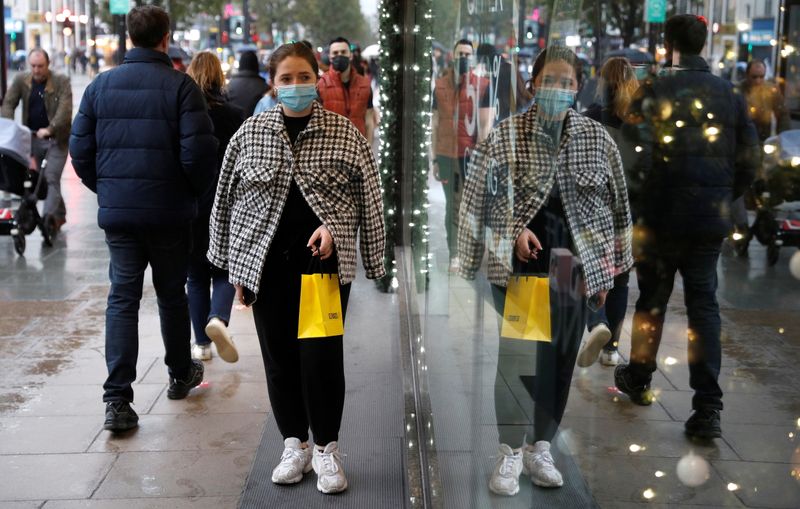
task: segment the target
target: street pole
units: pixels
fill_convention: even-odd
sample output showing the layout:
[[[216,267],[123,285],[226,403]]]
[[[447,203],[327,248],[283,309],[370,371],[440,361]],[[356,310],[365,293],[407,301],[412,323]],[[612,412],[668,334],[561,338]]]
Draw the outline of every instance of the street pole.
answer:
[[[249,6],[249,0],[242,0],[242,6],[244,21],[243,32],[243,40],[245,44],[249,44],[251,41],[250,25]]]
[[[5,29],[5,25],[4,8],[0,10],[0,87],[0,95],[4,98],[7,88],[7,50],[5,42],[6,38]]]
[[[123,63],[126,51],[126,32],[125,15],[114,15],[117,31],[118,38],[117,63],[119,66]]]

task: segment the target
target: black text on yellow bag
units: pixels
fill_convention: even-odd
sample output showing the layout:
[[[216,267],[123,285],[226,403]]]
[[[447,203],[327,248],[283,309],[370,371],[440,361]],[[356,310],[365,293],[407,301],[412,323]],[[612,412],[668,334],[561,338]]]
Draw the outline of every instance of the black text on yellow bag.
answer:
[[[343,335],[343,319],[338,275],[322,273],[321,267],[319,273],[301,275],[301,287],[298,326],[298,339],[320,338]]]

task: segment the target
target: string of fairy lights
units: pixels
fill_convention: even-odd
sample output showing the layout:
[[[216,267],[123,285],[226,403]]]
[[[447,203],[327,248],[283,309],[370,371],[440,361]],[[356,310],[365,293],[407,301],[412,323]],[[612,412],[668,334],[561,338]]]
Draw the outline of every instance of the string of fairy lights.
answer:
[[[433,17],[429,0],[416,1],[417,12],[423,12],[420,23],[413,26],[415,41],[415,63],[406,70],[403,65],[403,33],[401,21],[403,17],[402,3],[395,0],[382,0],[379,8],[380,60],[381,75],[380,84],[381,115],[378,160],[384,203],[384,218],[387,236],[385,258],[385,263],[388,269],[386,276],[377,282],[379,288],[384,291],[391,291],[399,286],[395,254],[396,240],[403,227],[401,214],[400,183],[403,172],[403,150],[402,137],[403,129],[411,129],[413,150],[411,154],[412,188],[411,213],[408,225],[418,290],[426,288],[432,256],[428,253],[428,191],[427,186],[431,125],[431,49]],[[413,104],[403,104],[403,77],[413,80]],[[408,126],[408,115],[404,126],[403,111],[419,112]]]

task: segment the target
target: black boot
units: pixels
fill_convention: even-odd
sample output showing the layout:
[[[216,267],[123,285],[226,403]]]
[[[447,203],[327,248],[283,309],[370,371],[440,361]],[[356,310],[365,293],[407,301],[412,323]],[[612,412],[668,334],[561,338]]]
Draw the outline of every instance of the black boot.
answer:
[[[711,409],[700,409],[694,411],[685,424],[685,432],[688,436],[701,439],[721,438],[721,423],[719,410]]]

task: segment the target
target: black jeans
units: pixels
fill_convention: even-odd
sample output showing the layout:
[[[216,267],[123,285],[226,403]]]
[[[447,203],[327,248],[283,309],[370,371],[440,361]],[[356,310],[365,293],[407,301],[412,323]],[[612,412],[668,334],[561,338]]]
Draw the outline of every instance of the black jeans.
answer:
[[[265,367],[269,398],[279,430],[284,438],[295,437],[303,442],[308,440],[310,427],[315,443],[323,446],[338,439],[344,405],[345,385],[343,358],[343,336],[312,339],[297,339],[301,280],[301,274],[308,272],[310,253],[306,248],[287,251],[277,252],[271,250],[264,267],[257,299],[253,306],[253,315]],[[350,284],[340,286],[343,320],[346,313]],[[325,261],[324,272],[334,272],[338,265],[335,255]]]
[[[552,442],[558,430],[567,404],[573,372],[582,335],[586,324],[587,308],[582,292],[583,280],[581,275],[572,280],[577,291],[561,291],[552,287],[550,291],[552,342],[530,341],[500,337],[495,387],[495,411],[500,441],[514,448],[521,446],[524,440],[531,444],[541,440]],[[515,410],[501,403],[510,389],[507,385],[522,382],[531,395],[534,405],[534,419],[532,429],[521,430],[517,427],[505,426],[515,415]],[[501,325],[507,288],[492,284],[493,301]],[[533,380],[519,373],[529,371],[524,363],[535,355],[535,376]],[[515,273],[520,273],[519,264],[515,262]],[[581,270],[576,266],[574,270]]]
[[[152,269],[152,281],[156,291],[162,336],[165,347],[165,362],[172,377],[182,379],[188,377],[190,362],[190,327],[188,303],[185,288],[189,259],[192,243],[190,225],[180,228],[155,230],[146,228],[139,228],[122,231],[106,231],[105,235],[110,254],[109,275],[111,286],[108,297],[106,316],[106,358],[108,377],[104,385],[104,401],[133,401],[133,391],[131,385],[136,380],[136,366],[138,354],[138,313],[143,290],[144,274],[149,263]]]
[[[641,246],[641,251],[637,253],[636,270],[640,292],[632,327],[632,342],[630,371],[637,383],[649,383],[656,368],[656,358],[662,334],[667,305],[672,292],[676,272],[680,272],[683,281],[689,328],[688,354],[690,375],[690,385],[695,392],[692,404],[694,409],[722,409],[722,391],[718,383],[721,360],[720,332],[721,322],[716,294],[717,286],[717,264],[721,249],[721,240],[709,239],[656,238]]]

